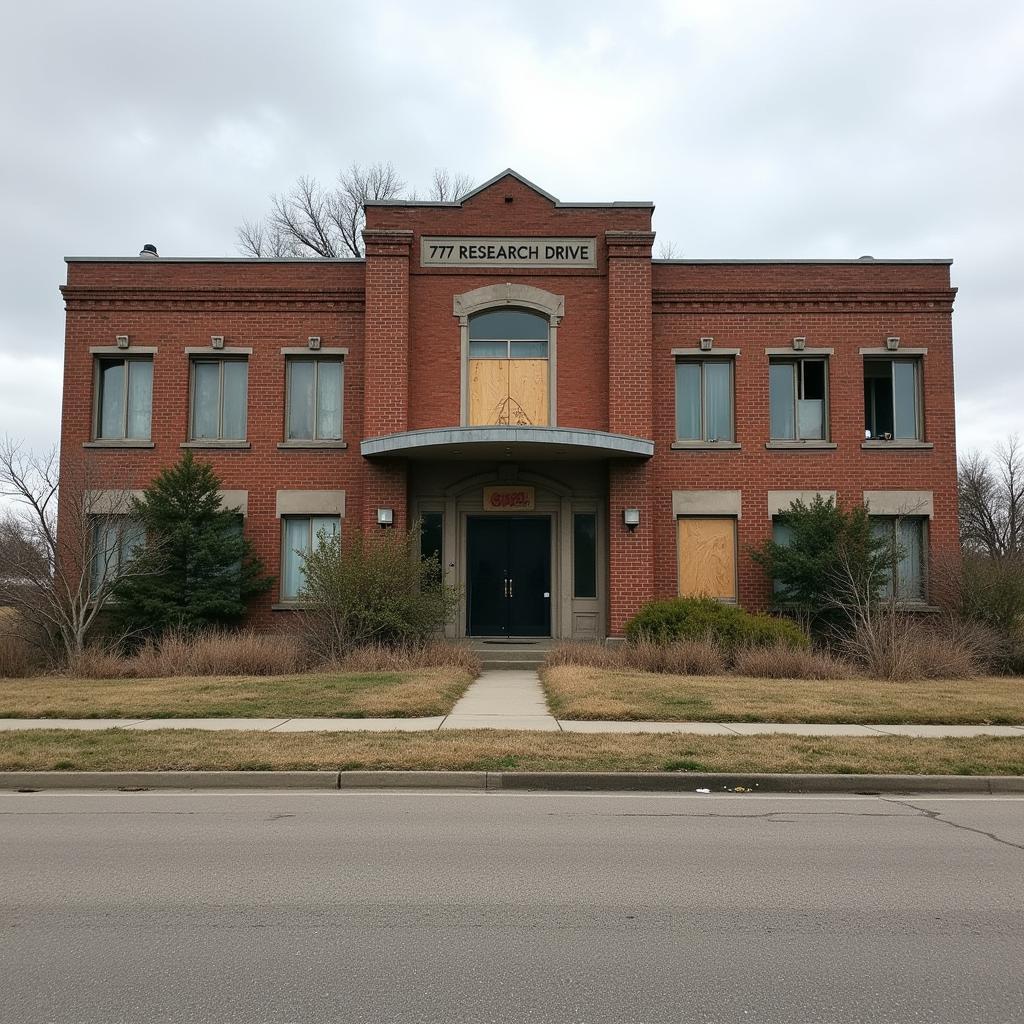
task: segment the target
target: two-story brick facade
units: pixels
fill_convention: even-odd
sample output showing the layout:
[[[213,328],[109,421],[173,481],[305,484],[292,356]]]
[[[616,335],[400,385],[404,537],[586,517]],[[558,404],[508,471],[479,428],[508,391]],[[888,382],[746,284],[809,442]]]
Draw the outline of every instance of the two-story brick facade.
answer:
[[[380,529],[422,521],[424,550],[435,552],[464,597],[451,635],[615,636],[639,605],[656,596],[703,592],[756,609],[767,604],[772,588],[748,552],[772,533],[772,518],[796,496],[835,495],[844,504],[867,501],[881,528],[897,530],[906,555],[892,583],[908,601],[926,602],[928,557],[957,545],[950,260],[654,260],[651,203],[562,203],[508,170],[456,203],[388,202],[367,205],[364,259],[69,258],[62,447],[64,487],[86,480],[100,517],[105,495],[139,489],[190,446],[212,462],[254,546],[279,583],[252,613],[263,624],[287,615],[301,586],[301,552],[323,530]]]

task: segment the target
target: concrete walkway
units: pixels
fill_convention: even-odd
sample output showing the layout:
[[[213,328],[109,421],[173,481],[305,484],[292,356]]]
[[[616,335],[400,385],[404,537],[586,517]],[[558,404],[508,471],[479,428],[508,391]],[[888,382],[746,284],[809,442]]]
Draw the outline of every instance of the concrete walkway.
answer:
[[[132,730],[184,729],[243,730],[266,732],[416,732],[455,729],[485,729],[555,731],[582,733],[633,733],[738,736],[781,734],[814,737],[847,736],[899,736],[925,738],[952,738],[982,736],[1024,737],[1024,725],[938,725],[744,723],[556,720],[550,713],[536,670],[493,670],[484,672],[468,689],[447,716],[412,718],[265,718],[0,719],[0,732],[40,729],[102,730],[114,728]]]

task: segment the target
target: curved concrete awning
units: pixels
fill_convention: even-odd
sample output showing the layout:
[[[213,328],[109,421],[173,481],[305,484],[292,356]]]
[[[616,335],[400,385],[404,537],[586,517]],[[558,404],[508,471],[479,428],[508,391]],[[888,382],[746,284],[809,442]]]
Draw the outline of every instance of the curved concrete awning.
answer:
[[[538,459],[551,460],[648,459],[655,453],[653,441],[626,435],[580,429],[548,427],[473,426],[412,431],[370,438],[361,441],[361,454],[369,458],[382,457],[398,457],[416,459],[450,458],[481,459]]]

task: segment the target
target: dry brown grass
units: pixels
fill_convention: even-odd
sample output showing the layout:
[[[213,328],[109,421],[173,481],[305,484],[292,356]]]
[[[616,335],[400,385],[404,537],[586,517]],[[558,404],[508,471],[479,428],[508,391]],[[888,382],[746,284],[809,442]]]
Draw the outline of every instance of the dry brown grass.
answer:
[[[442,668],[462,671],[475,677],[480,674],[482,666],[481,658],[467,645],[439,641],[423,645],[410,647],[375,645],[368,645],[354,650],[339,662],[329,667],[340,671],[361,672],[409,671],[417,669]]]
[[[717,675],[726,671],[726,660],[720,647],[713,640],[689,640],[660,645],[643,639],[611,646],[593,643],[569,642],[553,646],[544,663],[548,666],[578,665],[617,670],[637,670],[647,672],[662,672],[677,675]]]
[[[1024,775],[1024,738],[916,739],[897,737],[861,738],[810,738],[787,736],[722,737],[509,732],[484,730],[419,733],[324,733],[280,734],[170,730],[141,733],[115,729],[93,732],[50,730],[4,733],[0,739],[0,770],[302,770],[306,769],[383,770],[504,770],[789,772]]]
[[[39,653],[35,648],[19,635],[18,614],[13,608],[0,607],[0,678],[24,676],[35,670],[40,662]]]
[[[733,662],[733,670],[737,675],[758,678],[821,680],[849,678],[856,674],[853,666],[827,653],[779,645],[774,647],[742,648],[736,652]]]
[[[990,677],[968,680],[939,680],[896,682],[863,679],[813,680],[782,680],[734,676],[696,677],[566,666],[544,669],[541,674],[554,715],[564,719],[682,721],[759,721],[825,723],[839,722],[870,723],[1024,724],[1024,686],[1018,678]]]
[[[119,717],[414,717],[446,714],[474,677],[464,669],[434,668],[400,672],[332,672],[274,677],[177,677],[150,679],[74,679],[52,676],[0,681],[0,717],[98,718]]]

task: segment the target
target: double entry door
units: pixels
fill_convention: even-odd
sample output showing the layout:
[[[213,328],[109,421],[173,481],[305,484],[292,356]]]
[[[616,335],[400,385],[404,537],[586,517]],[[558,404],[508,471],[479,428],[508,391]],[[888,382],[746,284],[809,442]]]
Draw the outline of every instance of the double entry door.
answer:
[[[551,636],[551,520],[547,517],[511,517],[475,516],[468,518],[467,560],[467,633],[477,636]]]

